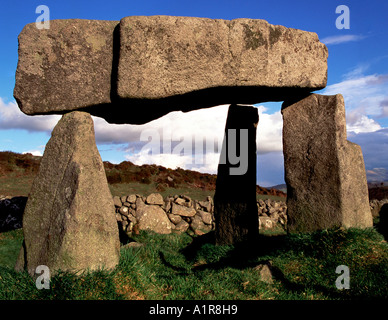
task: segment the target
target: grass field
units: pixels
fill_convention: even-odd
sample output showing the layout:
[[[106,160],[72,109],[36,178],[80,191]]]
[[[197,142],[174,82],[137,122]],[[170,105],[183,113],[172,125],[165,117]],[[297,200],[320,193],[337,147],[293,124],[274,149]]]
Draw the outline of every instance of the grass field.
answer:
[[[80,276],[69,273],[59,273],[51,279],[49,290],[38,290],[32,277],[25,273],[16,273],[12,267],[16,260],[22,239],[22,231],[18,230],[0,234],[0,299],[62,300],[67,299],[150,300],[219,300],[228,299],[249,300],[276,299],[285,300],[380,299],[388,297],[388,245],[380,234],[373,229],[362,230],[352,229],[333,229],[308,234],[288,235],[284,234],[276,235],[261,234],[257,244],[250,247],[215,246],[212,241],[212,234],[193,238],[186,234],[161,235],[147,232],[142,232],[134,239],[144,245],[138,248],[122,248],[120,261],[115,270],[86,273]],[[338,265],[348,266],[350,271],[350,289],[338,290],[335,285],[338,275],[335,271]],[[262,282],[255,266],[269,260],[273,263],[273,284]]]

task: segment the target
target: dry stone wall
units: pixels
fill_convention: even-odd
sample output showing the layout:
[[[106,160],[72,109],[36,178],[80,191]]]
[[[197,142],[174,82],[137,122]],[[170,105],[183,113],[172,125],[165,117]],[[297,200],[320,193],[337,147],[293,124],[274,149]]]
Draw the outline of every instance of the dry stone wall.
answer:
[[[259,225],[259,230],[270,230],[278,227],[287,228],[287,207],[285,201],[276,201],[268,199],[266,200],[258,200],[257,202]],[[25,207],[27,201],[27,197],[15,197],[0,195],[0,232],[4,232],[22,228],[22,218]],[[132,195],[121,197],[114,197],[116,212],[116,220],[120,223],[120,227],[125,231],[130,233],[136,230],[135,226],[137,222],[136,215],[136,198],[140,198],[147,208],[146,197],[140,195],[130,194]],[[204,207],[200,210],[200,216],[205,224],[214,228],[212,199],[210,196],[206,201],[191,200],[195,202]],[[193,229],[189,227],[186,230],[186,224],[182,222],[177,228],[176,225],[184,219],[171,213],[171,206],[167,215],[166,212],[166,201],[160,194],[156,197],[163,200],[163,203],[159,202],[159,205],[170,220],[176,226],[171,228],[171,232],[183,230],[188,231]],[[388,198],[381,200],[374,200],[370,201],[370,208],[374,218],[379,217],[382,206],[388,203]],[[181,196],[175,196],[178,198],[172,197],[168,197],[167,202],[171,203],[176,201],[183,203],[187,197]],[[132,221],[132,226],[129,225]]]
[[[164,198],[158,193],[153,193],[147,196],[136,194],[121,197],[115,196],[114,201],[116,212],[116,219],[121,229],[128,234],[136,233],[140,230],[148,230],[163,234],[169,234],[173,232],[187,232],[198,235],[202,235],[215,229],[214,212],[214,205],[213,198],[209,196],[203,201],[192,199],[185,195],[177,195]],[[257,200],[257,213],[259,221],[259,229],[264,230],[279,228],[286,228],[287,220],[285,202],[267,199],[267,200]]]

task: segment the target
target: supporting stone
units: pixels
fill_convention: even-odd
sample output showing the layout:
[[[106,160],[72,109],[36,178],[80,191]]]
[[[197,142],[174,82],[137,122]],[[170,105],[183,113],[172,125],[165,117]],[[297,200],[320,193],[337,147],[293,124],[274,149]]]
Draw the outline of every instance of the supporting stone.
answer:
[[[325,229],[336,226],[365,228],[373,226],[372,217],[369,205],[368,192],[365,169],[361,148],[357,145],[347,141],[344,101],[342,95],[327,96],[312,94],[296,102],[291,101],[283,103],[282,111],[283,117],[283,146],[285,169],[285,178],[287,185],[288,231],[293,232],[306,232]]]
[[[231,105],[229,109],[225,129],[224,143],[222,148],[216,186],[216,190],[214,199],[215,221],[216,225],[215,232],[216,245],[225,245],[236,244],[242,242],[255,240],[258,234],[258,219],[256,199],[256,128],[259,120],[257,108],[249,106]]]
[[[43,265],[48,266],[52,275],[57,270],[79,272],[101,268],[112,269],[118,264],[120,244],[113,200],[108,185],[102,161],[96,146],[92,117],[88,113],[74,111],[63,116],[54,129],[45,150],[40,166],[38,174],[34,181],[28,199],[23,218],[24,243],[15,270],[27,270],[31,275],[35,274],[36,266]]]

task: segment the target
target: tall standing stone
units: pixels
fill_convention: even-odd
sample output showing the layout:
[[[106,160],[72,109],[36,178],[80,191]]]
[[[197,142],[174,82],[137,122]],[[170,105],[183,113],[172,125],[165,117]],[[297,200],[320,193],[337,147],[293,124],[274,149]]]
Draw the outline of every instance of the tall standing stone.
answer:
[[[256,128],[259,120],[257,108],[249,106],[230,105],[229,109],[225,129],[224,143],[222,148],[214,198],[214,211],[216,227],[215,232],[216,244],[223,245],[235,244],[241,242],[254,240],[258,234],[258,219],[256,199]]]
[[[101,268],[112,269],[119,263],[119,238],[113,201],[108,185],[102,161],[96,146],[94,132],[93,121],[88,113],[75,111],[64,115],[53,130],[51,138],[47,144],[40,166],[38,174],[33,183],[24,214],[23,221],[24,243],[16,266],[17,270],[27,269],[30,274],[34,274],[37,265],[45,265],[49,267],[51,274],[59,270],[76,272]]]
[[[369,205],[368,192],[364,162],[360,146],[347,141],[344,99],[341,95],[327,96],[312,94],[296,102],[285,102],[282,107],[283,121],[283,146],[285,169],[285,177],[287,188],[288,229],[292,232],[304,232],[324,229],[336,226],[365,228],[372,226],[372,217]]]

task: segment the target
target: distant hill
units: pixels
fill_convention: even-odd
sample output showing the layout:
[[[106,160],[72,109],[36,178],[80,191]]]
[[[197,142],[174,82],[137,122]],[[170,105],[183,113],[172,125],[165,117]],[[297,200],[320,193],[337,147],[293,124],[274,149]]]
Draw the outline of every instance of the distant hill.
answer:
[[[278,184],[280,185],[276,185],[269,188],[272,189],[274,189],[279,190],[285,193],[287,192],[287,185],[285,184]]]
[[[129,161],[124,161],[119,164],[115,164],[105,161],[104,166],[108,182],[112,190],[120,190],[116,186],[125,185],[130,185],[132,189],[141,191],[148,190],[155,190],[159,192],[172,189],[182,190],[188,188],[192,190],[215,191],[217,175],[204,173],[178,168],[174,170],[162,166],[145,164],[140,166],[136,165]],[[21,154],[8,151],[4,152],[0,152],[0,194],[19,195],[27,195],[31,186],[32,180],[37,173],[39,168],[41,157],[30,154]],[[274,188],[266,188],[257,186],[256,191],[258,195],[267,195],[281,197],[286,197],[285,193]],[[151,188],[145,188],[148,184]]]

